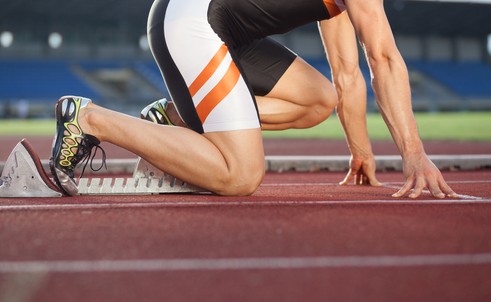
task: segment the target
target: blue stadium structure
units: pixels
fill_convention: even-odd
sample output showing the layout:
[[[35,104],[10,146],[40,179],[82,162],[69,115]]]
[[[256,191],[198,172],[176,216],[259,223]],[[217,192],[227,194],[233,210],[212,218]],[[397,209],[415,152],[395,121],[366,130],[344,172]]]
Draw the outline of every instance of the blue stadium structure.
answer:
[[[15,106],[20,99],[31,103],[31,116],[48,116],[52,114],[50,105],[59,97],[68,94],[84,95],[104,104],[129,113],[136,113],[141,106],[154,99],[169,96],[157,67],[152,58],[145,41],[146,15],[153,0],[120,0],[116,6],[109,0],[89,0],[82,2],[75,0],[50,0],[35,2],[24,0],[11,1],[0,0],[0,112],[0,116],[15,115]],[[426,1],[388,0],[384,4],[401,52],[406,60],[409,69],[415,110],[491,110],[491,57],[486,48],[487,42],[491,48],[491,5],[464,3],[446,3]],[[330,71],[315,24],[275,38],[302,56],[322,73],[330,78]],[[370,74],[362,54],[359,59],[368,85],[369,110],[377,110],[370,84]],[[58,44],[47,44],[47,38],[53,32],[57,32]]]
[[[98,98],[102,95],[73,71],[70,63],[63,60],[0,60],[0,67],[0,99],[14,99],[18,98],[27,99],[52,99],[64,94],[74,93],[94,98]]]

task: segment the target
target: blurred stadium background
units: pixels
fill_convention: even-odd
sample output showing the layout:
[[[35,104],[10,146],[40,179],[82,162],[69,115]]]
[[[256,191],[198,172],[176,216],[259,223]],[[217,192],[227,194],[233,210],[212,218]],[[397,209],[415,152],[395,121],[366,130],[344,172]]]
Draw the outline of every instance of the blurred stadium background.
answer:
[[[168,95],[158,70],[149,51],[145,34],[147,15],[153,0],[14,0],[0,0],[0,117],[51,117],[55,100],[62,95],[70,94],[87,96],[108,107],[132,114],[137,114],[142,106],[155,99]],[[409,68],[415,111],[426,111],[491,110],[491,5],[484,1],[463,2],[457,1],[445,1],[386,0],[385,5],[397,42]],[[329,69],[315,23],[275,38],[299,54],[329,77]],[[369,110],[376,111],[373,93],[369,88]],[[370,76],[365,60],[362,55],[360,59],[367,82]]]

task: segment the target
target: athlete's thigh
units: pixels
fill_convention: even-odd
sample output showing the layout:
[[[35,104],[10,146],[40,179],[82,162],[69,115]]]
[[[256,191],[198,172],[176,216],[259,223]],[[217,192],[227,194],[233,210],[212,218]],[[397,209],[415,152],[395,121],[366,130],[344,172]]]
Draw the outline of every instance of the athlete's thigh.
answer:
[[[228,131],[259,128],[259,120],[254,98],[227,46],[211,27],[207,17],[210,0],[157,0],[154,4],[150,13],[148,27],[150,46],[163,75],[167,86],[180,115],[190,128],[200,133]]]
[[[240,47],[237,51],[240,62],[256,96],[265,96],[285,100],[302,105],[308,106],[312,103],[318,101],[320,97],[332,91],[332,86],[329,80],[314,68],[284,46],[270,38],[265,38],[246,46]]]
[[[335,92],[332,83],[323,75],[317,70],[301,58],[298,56],[280,78],[274,87],[265,97],[287,100],[296,104],[304,106],[309,106],[328,96]]]
[[[265,171],[264,150],[261,129],[251,129],[236,131],[214,132],[206,133],[202,134],[213,143],[222,153],[227,162],[229,171],[234,175],[243,179],[262,179],[262,176]]]
[[[249,44],[240,46],[235,49],[240,63],[255,95],[258,96],[265,96],[270,92],[292,63],[296,59],[297,55],[292,52],[284,46],[268,37],[263,39],[257,40]]]

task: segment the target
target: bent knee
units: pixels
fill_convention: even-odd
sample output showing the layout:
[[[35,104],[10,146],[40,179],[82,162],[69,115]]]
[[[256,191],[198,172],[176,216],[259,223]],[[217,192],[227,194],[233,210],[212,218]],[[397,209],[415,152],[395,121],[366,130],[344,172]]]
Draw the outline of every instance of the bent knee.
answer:
[[[306,118],[302,120],[302,125],[298,128],[309,128],[315,126],[324,121],[333,113],[338,103],[338,95],[333,85],[328,85],[323,87],[320,92],[316,96],[316,100],[310,104]]]
[[[338,95],[334,86],[332,84],[325,87],[324,86],[324,91],[322,99],[320,103],[321,109],[321,114],[323,118],[321,121],[325,120],[327,118],[333,113],[335,109],[338,104]]]
[[[222,181],[220,187],[215,190],[215,194],[226,196],[248,196],[253,194],[258,188],[264,179],[265,171],[264,165],[255,169],[242,169],[236,173],[232,173]]]

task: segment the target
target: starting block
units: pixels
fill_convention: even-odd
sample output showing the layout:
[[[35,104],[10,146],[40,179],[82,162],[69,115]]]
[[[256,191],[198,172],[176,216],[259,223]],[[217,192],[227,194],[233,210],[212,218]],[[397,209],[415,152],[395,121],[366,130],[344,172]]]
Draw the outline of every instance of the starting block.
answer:
[[[188,184],[172,176],[161,171],[143,159],[139,158],[131,178],[81,178],[78,182],[78,191],[77,195],[151,195],[173,193],[189,193],[206,192],[202,189]],[[25,197],[59,197],[63,196],[62,192],[55,184],[45,171],[37,154],[27,140],[23,139],[13,150],[5,163],[0,179],[0,198]]]
[[[152,195],[170,193],[182,193],[205,192],[201,189],[190,185],[160,170],[141,158],[138,158],[137,164],[133,173],[133,178],[94,178],[90,179],[84,178],[80,178],[78,185],[78,195]]]
[[[62,197],[60,189],[49,179],[43,168],[40,160],[30,144],[25,139],[18,143],[9,156],[6,162],[0,178],[0,197]]]

